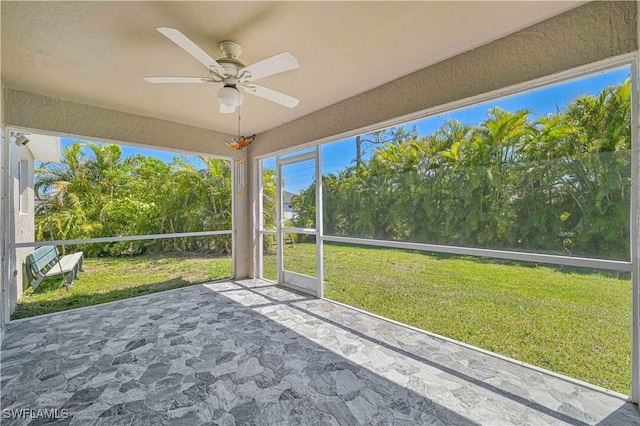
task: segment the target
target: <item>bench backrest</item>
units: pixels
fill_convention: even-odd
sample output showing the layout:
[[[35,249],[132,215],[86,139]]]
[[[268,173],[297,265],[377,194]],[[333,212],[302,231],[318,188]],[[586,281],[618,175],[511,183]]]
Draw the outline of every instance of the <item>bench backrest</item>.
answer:
[[[34,276],[38,276],[38,272],[42,273],[46,271],[51,264],[59,258],[59,252],[56,246],[45,246],[37,249],[32,253],[27,256],[27,268],[30,269]]]

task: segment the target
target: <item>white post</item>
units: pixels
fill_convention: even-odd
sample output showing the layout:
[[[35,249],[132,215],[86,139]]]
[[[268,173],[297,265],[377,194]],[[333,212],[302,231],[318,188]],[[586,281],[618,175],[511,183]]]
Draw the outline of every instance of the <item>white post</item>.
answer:
[[[3,316],[2,320],[3,324],[9,323],[13,305],[12,301],[16,296],[14,269],[14,264],[15,250],[13,246],[15,242],[14,217],[15,213],[14,202],[14,170],[12,158],[16,155],[13,132],[6,133],[5,129],[2,148],[2,199],[0,203],[2,212],[2,230],[3,234],[2,257],[2,280]]]
[[[630,249],[630,259],[632,263],[632,348],[631,352],[632,358],[632,366],[631,371],[632,377],[631,398],[634,403],[640,402],[640,275],[640,251],[638,245],[638,230],[640,226],[639,220],[640,216],[638,201],[639,193],[640,172],[639,168],[640,154],[638,143],[638,135],[640,131],[640,100],[639,91],[640,83],[638,69],[638,57],[632,64],[631,98],[632,112],[631,181],[631,194]]]
[[[237,263],[236,265],[237,258],[236,254],[237,248],[237,232],[236,227],[238,222],[236,218],[238,207],[238,203],[236,195],[236,168],[235,159],[231,159],[231,217],[232,221],[231,225],[232,233],[232,275],[232,279],[236,279],[236,275]]]
[[[252,169],[255,176],[253,179],[253,188],[257,189],[254,193],[253,201],[254,229],[254,264],[253,268],[254,274],[254,278],[262,278],[264,274],[263,260],[264,252],[264,244],[262,232],[261,232],[264,228],[264,210],[263,199],[264,195],[263,182],[263,160],[253,160]]]
[[[315,163],[316,173],[316,245],[317,273],[316,273],[318,284],[317,293],[317,297],[322,299],[324,292],[323,255],[323,217],[322,190],[322,165],[321,148],[318,144],[316,147],[316,159]]]
[[[282,175],[282,166],[280,162],[280,158],[279,155],[276,159],[276,220],[277,266],[277,285],[284,285],[283,260],[283,249],[282,226],[282,192],[283,188]]]

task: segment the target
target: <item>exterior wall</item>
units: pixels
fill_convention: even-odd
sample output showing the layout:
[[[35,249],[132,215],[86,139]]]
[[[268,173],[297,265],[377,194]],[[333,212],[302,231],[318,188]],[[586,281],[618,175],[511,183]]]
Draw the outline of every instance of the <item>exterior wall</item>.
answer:
[[[33,157],[30,152],[26,147],[17,147],[16,145],[12,159],[13,203],[13,212],[9,212],[15,218],[14,239],[15,242],[33,242],[35,237],[34,206],[35,197],[34,194],[34,162]],[[21,248],[15,250],[15,269],[13,273],[15,280],[12,285],[10,312],[13,313],[18,302],[27,286],[26,278],[24,274],[23,266],[27,256],[33,251],[33,248]],[[27,179],[25,193],[21,195],[21,179]],[[26,198],[25,209],[21,209],[22,203],[21,196]],[[26,169],[19,169],[20,162],[26,165]]]
[[[13,243],[19,241],[27,241],[29,229],[31,231],[31,236],[29,241],[33,241],[33,215],[30,219],[32,224],[28,224],[29,218],[24,215],[20,215],[18,211],[19,207],[19,191],[20,185],[18,167],[20,160],[18,147],[13,142],[14,138],[7,132],[5,142],[8,146],[5,151],[7,162],[4,164],[7,169],[7,186],[9,191],[6,200],[4,211],[8,218],[14,218],[7,224],[6,231],[6,242]],[[22,264],[27,255],[33,250],[31,249],[7,250],[8,263],[7,286],[8,291],[6,295],[8,299],[7,303],[9,315],[13,313],[24,289]]]
[[[19,187],[19,181],[17,173],[18,157],[18,151],[11,133],[5,130],[4,147],[3,151],[4,157],[3,165],[4,169],[3,177],[5,180],[3,187],[3,211],[5,218],[4,242],[6,251],[3,266],[3,278],[5,278],[5,310],[5,315],[10,316],[14,311],[19,299],[17,279],[18,275],[18,267],[16,255],[17,251],[8,247],[15,242],[16,232],[19,223],[17,219],[16,208],[16,194]]]

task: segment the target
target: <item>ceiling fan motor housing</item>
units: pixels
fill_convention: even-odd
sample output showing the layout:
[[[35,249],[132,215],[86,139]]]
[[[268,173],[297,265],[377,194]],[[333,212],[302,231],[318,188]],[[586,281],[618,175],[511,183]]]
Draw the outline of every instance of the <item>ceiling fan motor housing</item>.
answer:
[[[220,43],[219,46],[221,50],[225,55],[228,58],[234,59],[238,58],[241,54],[242,50],[241,46],[237,43],[232,41],[226,40]]]
[[[242,76],[238,75],[240,69],[244,68],[246,66],[236,59],[230,58],[221,58],[216,61],[225,69],[226,75],[221,77],[229,77],[233,79],[235,77],[236,82]],[[227,84],[227,78],[225,78],[225,84]]]
[[[241,81],[251,78],[251,74],[247,72],[240,75],[238,72],[246,66],[237,59],[243,50],[239,44],[232,41],[227,40],[222,42],[218,45],[226,57],[216,60],[224,69],[226,73],[226,76],[222,76],[225,85],[235,86]]]

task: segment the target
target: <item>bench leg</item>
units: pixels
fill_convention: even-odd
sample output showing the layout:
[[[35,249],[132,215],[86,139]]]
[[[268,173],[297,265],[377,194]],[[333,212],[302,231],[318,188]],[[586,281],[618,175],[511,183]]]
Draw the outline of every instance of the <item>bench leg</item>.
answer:
[[[65,278],[65,284],[64,284],[67,289],[73,284],[73,281],[79,279],[79,272],[83,271],[82,264],[83,266],[83,255],[81,255],[81,256],[76,264],[70,272],[69,270],[69,272]]]
[[[65,282],[64,286],[68,289],[73,283],[73,282],[76,278],[77,275],[76,268],[75,266],[66,276],[65,278]]]
[[[67,279],[68,285],[68,287],[72,285],[74,280],[78,280],[79,278],[79,272],[82,271],[82,258],[79,263],[70,271]]]
[[[70,271],[66,276],[64,286],[68,288],[69,287],[73,284],[74,276],[74,271]]]

